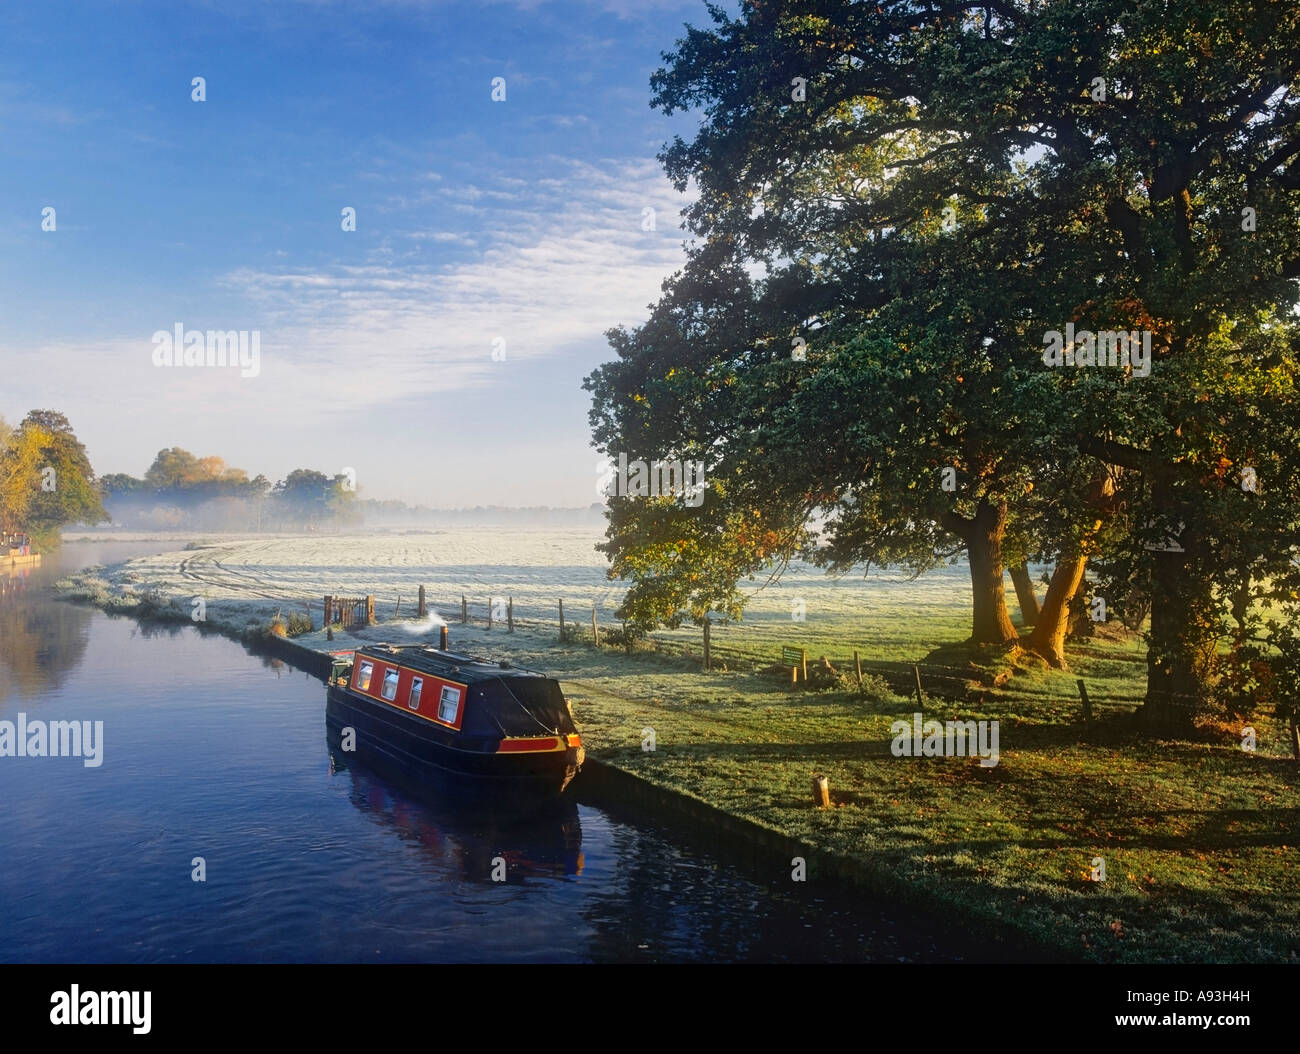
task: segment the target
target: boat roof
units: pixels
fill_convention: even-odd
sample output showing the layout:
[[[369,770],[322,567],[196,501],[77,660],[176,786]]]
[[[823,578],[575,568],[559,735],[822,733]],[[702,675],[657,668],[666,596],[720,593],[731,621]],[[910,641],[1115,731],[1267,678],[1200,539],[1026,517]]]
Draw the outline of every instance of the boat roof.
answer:
[[[499,662],[454,651],[443,651],[430,645],[377,643],[356,648],[355,655],[370,657],[466,684],[509,677],[545,678],[544,674],[503,661]]]

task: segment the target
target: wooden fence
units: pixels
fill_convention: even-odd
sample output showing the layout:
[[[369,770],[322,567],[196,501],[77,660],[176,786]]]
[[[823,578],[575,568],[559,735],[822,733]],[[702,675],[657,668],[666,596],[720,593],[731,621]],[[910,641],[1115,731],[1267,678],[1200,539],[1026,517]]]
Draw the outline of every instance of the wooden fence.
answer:
[[[338,622],[345,630],[359,625],[373,625],[375,621],[375,603],[373,594],[362,597],[341,597],[326,595],[324,599],[324,625],[328,627]]]

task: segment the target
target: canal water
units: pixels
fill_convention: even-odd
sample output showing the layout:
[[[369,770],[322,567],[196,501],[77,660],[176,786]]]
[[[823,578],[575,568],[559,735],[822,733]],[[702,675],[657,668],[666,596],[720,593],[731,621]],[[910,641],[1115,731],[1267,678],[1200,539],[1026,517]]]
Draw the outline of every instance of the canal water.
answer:
[[[412,795],[332,751],[327,738],[324,687],[317,679],[191,626],[158,628],[53,599],[48,585],[71,569],[169,549],[176,543],[72,543],[31,573],[0,571],[0,721],[102,721],[101,764],[89,768],[77,757],[0,757],[0,962],[325,961],[926,961],[960,959],[955,942],[880,906],[797,882],[761,879],[649,818],[580,803],[528,821],[492,814],[469,816],[445,802]],[[496,858],[504,859],[506,882],[491,880]]]

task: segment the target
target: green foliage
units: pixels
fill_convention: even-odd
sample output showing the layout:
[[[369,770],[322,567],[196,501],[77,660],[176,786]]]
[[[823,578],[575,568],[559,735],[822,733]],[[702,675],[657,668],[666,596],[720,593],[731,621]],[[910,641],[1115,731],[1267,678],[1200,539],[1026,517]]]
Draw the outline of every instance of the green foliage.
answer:
[[[678,187],[699,190],[685,214],[696,241],[685,267],[639,330],[609,335],[617,356],[587,381],[601,451],[697,451],[712,477],[705,509],[611,508],[609,552],[635,583],[628,604],[644,620],[736,613],[739,581],[798,551],[838,571],[868,561],[923,568],[969,544],[983,509],[1005,515],[1007,554],[1046,558],[1080,552],[1106,558],[1107,585],[1124,610],[1154,609],[1150,667],[1154,703],[1192,712],[1219,677],[1226,598],[1246,591],[1255,606],[1284,603],[1296,575],[1296,277],[1300,277],[1300,7],[1252,0],[1225,8],[1071,0],[993,4],[827,1],[797,7],[744,3],[736,17],[710,7],[713,26],[689,31],[653,78],[654,105],[703,112],[690,142],[676,139],[660,157]],[[1149,377],[1132,368],[1044,366],[1046,332],[1149,332],[1154,362]],[[1287,651],[1286,620],[1264,618],[1246,632],[1275,662]],[[1183,554],[1151,550],[1162,536],[1182,530]],[[1259,493],[1243,493],[1240,472],[1256,469]],[[955,469],[958,490],[940,490],[936,474]],[[791,340],[806,340],[807,360],[792,360]],[[792,98],[791,80],[804,78],[806,99]]]
[[[78,441],[67,418],[57,411],[32,410],[17,429],[4,428],[0,435],[0,526],[7,530],[25,530],[39,538],[51,539],[63,525],[75,523],[92,525],[107,519],[84,446]]]

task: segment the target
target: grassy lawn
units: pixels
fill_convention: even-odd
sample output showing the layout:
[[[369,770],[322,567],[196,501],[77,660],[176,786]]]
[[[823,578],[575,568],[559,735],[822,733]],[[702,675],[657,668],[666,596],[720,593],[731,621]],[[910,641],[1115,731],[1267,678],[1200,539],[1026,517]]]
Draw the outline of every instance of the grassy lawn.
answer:
[[[978,690],[975,702],[926,698],[925,719],[998,719],[1001,761],[982,768],[977,759],[893,757],[890,722],[911,717],[916,701],[888,693],[868,700],[846,692],[793,692],[779,677],[749,672],[704,673],[687,661],[558,646],[551,665],[576,667],[561,673],[593,756],[859,863],[880,889],[989,928],[1010,929],[1057,948],[1066,956],[1103,961],[1295,961],[1300,958],[1300,886],[1294,868],[1300,836],[1300,769],[1288,756],[1281,724],[1257,718],[1258,750],[1247,754],[1230,731],[1207,732],[1204,741],[1152,741],[1136,733],[1131,712],[1141,696],[1143,666],[1132,641],[1099,641],[1080,649],[1068,674],[1025,665],[1001,688]],[[834,807],[824,811],[812,805],[810,778],[819,772],[829,777]],[[1079,675],[1087,679],[1098,719],[1085,730],[1075,684]],[[643,727],[655,730],[655,752],[641,750]],[[1090,880],[1095,857],[1104,859],[1105,881]]]

